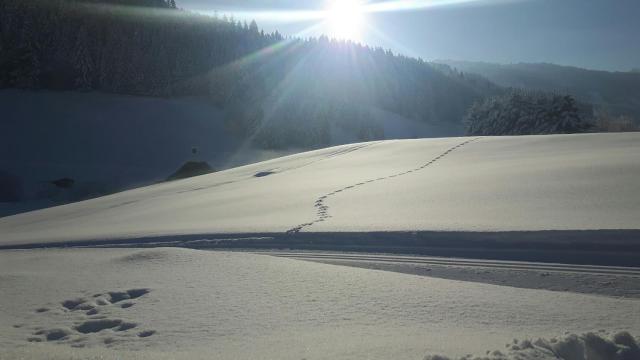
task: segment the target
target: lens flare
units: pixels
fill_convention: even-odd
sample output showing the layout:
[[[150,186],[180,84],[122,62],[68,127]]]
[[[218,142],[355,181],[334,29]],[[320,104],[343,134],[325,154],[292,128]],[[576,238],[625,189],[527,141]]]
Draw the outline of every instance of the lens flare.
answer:
[[[365,12],[386,12],[409,11],[427,10],[431,8],[452,6],[475,5],[491,5],[501,3],[506,3],[525,0],[394,0],[390,1],[384,1],[368,3],[365,7]]]
[[[335,0],[329,4],[326,12],[325,19],[327,26],[328,35],[334,38],[348,40],[360,40],[362,35],[362,31],[364,20],[365,9],[363,3],[358,0]]]

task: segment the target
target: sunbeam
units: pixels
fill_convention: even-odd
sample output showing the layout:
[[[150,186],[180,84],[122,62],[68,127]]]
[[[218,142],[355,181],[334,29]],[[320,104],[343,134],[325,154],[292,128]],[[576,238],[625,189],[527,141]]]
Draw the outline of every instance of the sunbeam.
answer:
[[[233,16],[245,19],[252,19],[258,21],[264,21],[284,23],[290,23],[314,21],[322,21],[326,16],[326,11],[314,10],[304,11],[306,10],[282,10],[278,11],[270,10],[239,10],[237,11],[229,11]],[[202,13],[210,15],[215,13],[211,11],[199,11]]]
[[[258,21],[285,24],[289,23],[314,22],[319,24],[317,35],[323,34],[336,39],[343,40],[362,41],[364,36],[372,28],[367,25],[366,15],[378,13],[427,10],[433,8],[452,6],[475,5],[484,5],[522,1],[527,0],[411,0],[383,1],[375,2],[363,0],[330,0],[323,9],[311,10],[262,10],[258,9],[250,10],[244,9],[230,10],[229,14],[241,19],[252,19]],[[212,14],[209,10],[201,13]]]
[[[422,10],[432,8],[458,5],[485,4],[505,3],[519,1],[525,1],[523,0],[397,0],[395,1],[387,1],[368,3],[364,8],[365,11],[370,13],[381,12],[407,11],[416,10]]]

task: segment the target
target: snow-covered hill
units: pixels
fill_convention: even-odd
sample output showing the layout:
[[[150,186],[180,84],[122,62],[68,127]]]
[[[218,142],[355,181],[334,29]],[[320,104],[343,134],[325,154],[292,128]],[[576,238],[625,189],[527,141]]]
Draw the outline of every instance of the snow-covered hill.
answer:
[[[200,251],[174,248],[134,249],[92,249],[0,250],[0,297],[0,349],[0,359],[26,358],[43,359],[129,358],[138,359],[240,359],[260,357],[268,359],[419,359],[428,354],[445,354],[455,359],[468,353],[487,354],[489,359],[584,359],[596,358],[605,360],[636,359],[640,351],[633,336],[640,333],[640,302],[635,298],[616,298],[613,291],[600,296],[572,293],[541,283],[537,290],[476,283],[478,275],[495,276],[497,268],[514,283],[552,277],[559,283],[575,280],[577,286],[627,287],[631,295],[636,294],[637,271],[632,269],[459,260],[457,280],[438,279],[438,266],[455,266],[443,259],[420,272],[386,268],[375,264],[350,266],[309,261],[253,253]],[[591,255],[606,259],[609,249],[618,249],[637,261],[640,184],[640,134],[608,134],[384,141],[341,146],[289,156],[195,178],[150,186],[96,199],[0,219],[1,246],[94,245],[99,241],[122,242],[129,246],[212,245],[217,242],[266,244],[309,239],[327,244],[407,244],[406,240],[459,244],[461,238],[481,252],[521,248],[527,253],[536,253],[530,242],[563,243],[573,259],[589,258],[575,249],[595,249]]]
[[[52,242],[68,242],[140,238],[157,239],[181,235],[207,236],[233,234],[345,232],[430,231],[469,232],[536,231],[555,230],[562,232],[585,231],[584,236],[597,237],[598,231],[609,230],[607,242],[627,236],[632,243],[640,225],[640,133],[505,137],[455,138],[371,142],[341,146],[294,155],[185,180],[154,185],[91,200],[0,219],[1,246]]]
[[[19,203],[0,203],[0,217],[92,197],[157,182],[165,179],[187,161],[206,161],[217,171],[302,151],[298,149],[273,150],[257,148],[248,140],[232,136],[226,124],[228,115],[204,98],[175,98],[171,99],[96,93],[9,90],[0,90],[0,112],[4,115],[0,121],[0,172],[6,172],[18,178],[24,190]],[[371,110],[370,125],[382,129],[385,139],[452,136],[462,133],[461,127],[454,124],[431,124],[408,119],[382,110]],[[357,131],[332,126],[330,142],[335,145],[359,141]],[[47,185],[47,181],[70,177],[76,181],[74,188],[67,191],[58,191]],[[199,151],[195,156],[191,150],[195,147]]]

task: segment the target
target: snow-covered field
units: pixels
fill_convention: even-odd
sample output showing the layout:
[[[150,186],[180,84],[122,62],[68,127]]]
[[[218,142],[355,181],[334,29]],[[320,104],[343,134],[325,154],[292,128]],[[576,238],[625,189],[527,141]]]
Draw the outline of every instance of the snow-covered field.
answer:
[[[85,249],[0,251],[0,348],[11,350],[0,354],[0,358],[23,357],[57,358],[102,356],[107,359],[115,358],[300,359],[420,359],[428,354],[441,353],[456,356],[504,348],[514,339],[560,336],[566,331],[576,333],[599,330],[640,332],[640,301],[453,281],[388,272],[337,266],[252,254],[159,248],[155,249]]]
[[[190,234],[200,235],[248,233],[375,231],[469,231],[612,230],[632,233],[639,228],[640,210],[640,133],[476,138],[455,138],[387,141],[347,145],[294,155],[177,182],[158,184],[92,200],[0,219],[1,245],[154,237]]]
[[[638,359],[633,339],[622,332],[640,335],[640,303],[638,299],[520,288],[465,281],[464,272],[442,273],[444,279],[415,275],[423,270],[343,266],[249,253],[203,251],[172,248],[126,249],[44,249],[0,250],[0,358],[83,358],[360,359],[422,359],[425,355],[442,353],[453,358],[499,349],[517,359],[553,359],[568,351],[565,360],[585,360],[579,352],[608,351],[608,355],[586,359],[621,360]],[[281,158],[195,178],[150,186],[96,199],[0,219],[0,247],[84,244],[107,240],[138,246],[184,238],[194,241],[244,234],[258,244],[271,236],[289,239],[311,234],[339,241],[355,231],[365,242],[369,233],[388,242],[402,237],[403,232],[384,239],[386,232],[444,231],[453,241],[477,232],[498,232],[503,245],[518,247],[522,237],[565,242],[569,249],[587,238],[594,254],[620,246],[629,258],[637,257],[640,210],[640,133],[485,138],[459,138],[373,142],[341,146]],[[637,294],[633,280],[626,279],[626,291],[604,295]],[[513,343],[512,339],[533,339],[544,336],[548,341]]]

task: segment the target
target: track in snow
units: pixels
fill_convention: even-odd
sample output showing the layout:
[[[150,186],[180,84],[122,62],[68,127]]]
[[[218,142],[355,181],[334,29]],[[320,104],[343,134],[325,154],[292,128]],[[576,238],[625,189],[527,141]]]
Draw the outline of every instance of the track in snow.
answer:
[[[328,199],[349,190],[371,183],[390,179],[409,174],[424,169],[459,148],[479,139],[479,137],[470,139],[450,148],[444,152],[423,165],[398,173],[365,181],[350,185],[344,187],[319,197],[314,204],[317,214],[317,218],[310,222],[300,224],[286,231],[287,234],[297,234],[305,228],[312,226],[317,223],[322,222],[330,218],[329,211],[329,206],[325,203]]]
[[[439,265],[461,267],[486,268],[493,268],[509,270],[520,270],[550,272],[575,273],[583,273],[595,275],[608,275],[640,277],[640,269],[627,267],[580,265],[524,262],[512,261],[482,260],[438,257],[384,255],[341,253],[317,253],[275,252],[259,252],[259,254],[303,260],[322,262],[327,261],[379,262],[384,263],[395,263],[429,265]]]

